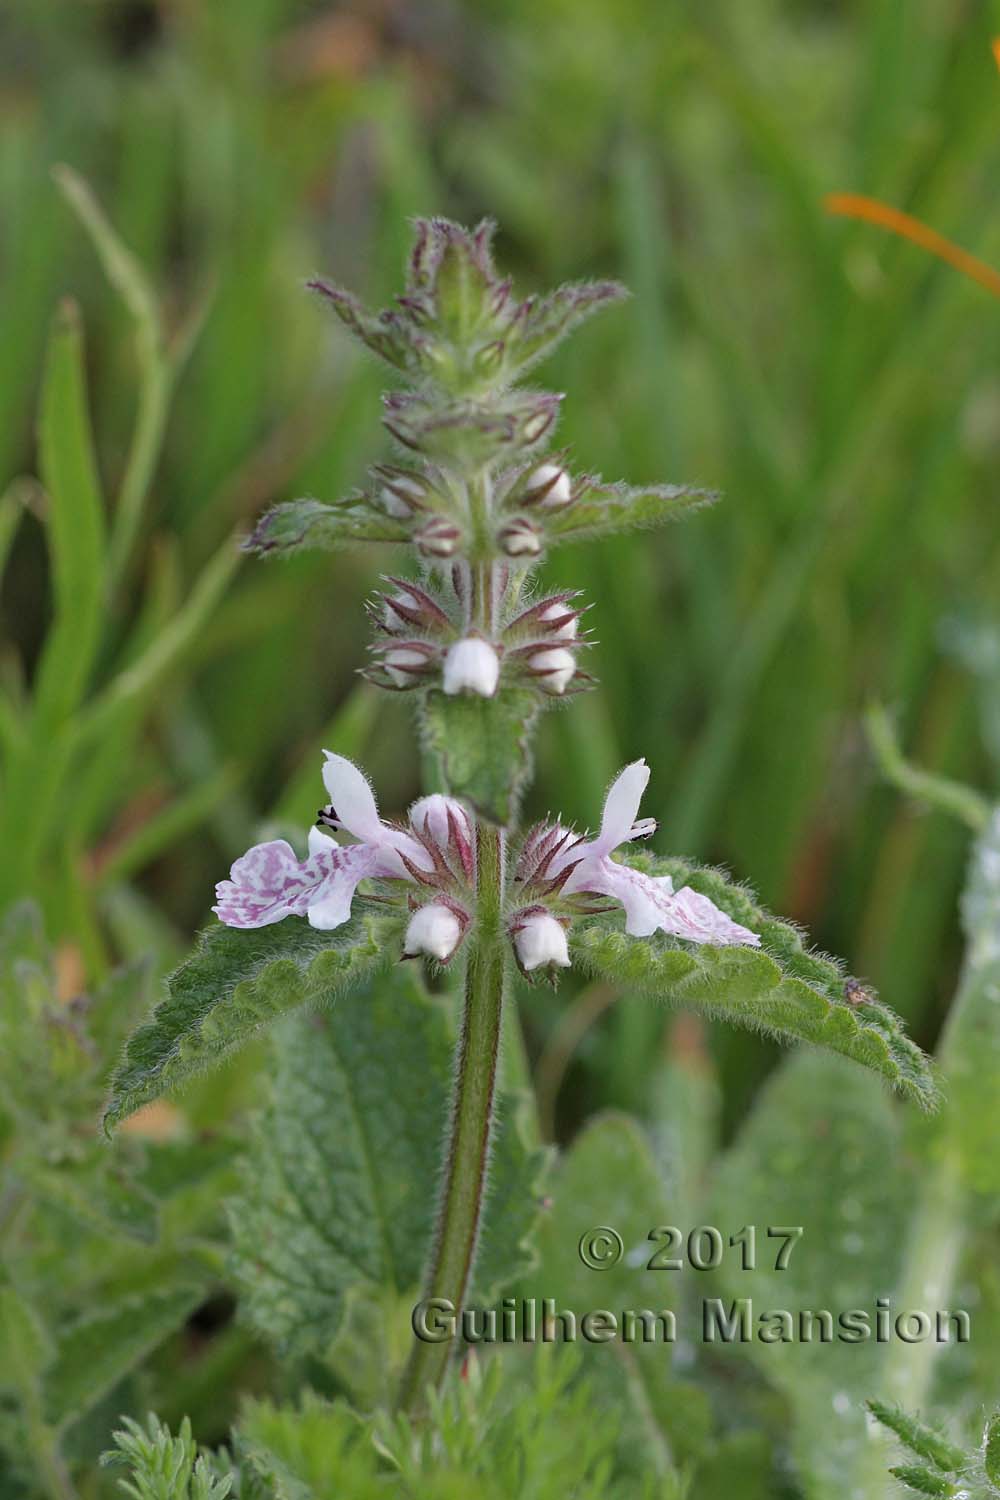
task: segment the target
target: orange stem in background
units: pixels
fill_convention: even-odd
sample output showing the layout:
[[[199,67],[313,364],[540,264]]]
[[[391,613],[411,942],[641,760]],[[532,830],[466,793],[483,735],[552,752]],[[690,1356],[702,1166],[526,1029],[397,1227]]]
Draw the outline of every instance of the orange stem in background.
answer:
[[[823,201],[828,212],[873,223],[915,243],[981,285],[994,296],[1000,298],[1000,273],[914,217],[873,198],[851,194],[830,194]],[[993,46],[1000,60],[1000,41]]]
[[[1000,68],[1000,37],[992,39],[992,49],[994,58],[999,70]]]

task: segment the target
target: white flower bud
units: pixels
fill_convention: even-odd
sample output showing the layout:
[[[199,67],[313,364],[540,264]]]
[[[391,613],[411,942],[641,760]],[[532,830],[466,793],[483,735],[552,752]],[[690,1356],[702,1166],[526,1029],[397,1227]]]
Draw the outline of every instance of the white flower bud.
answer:
[[[500,544],[507,555],[513,557],[537,557],[542,551],[542,540],[536,527],[524,518],[516,518],[502,529],[499,535]]]
[[[445,658],[443,672],[443,689],[446,694],[453,695],[466,691],[486,697],[492,697],[496,691],[499,677],[500,663],[494,647],[488,642],[477,637],[468,637],[451,645]]]
[[[467,810],[463,804],[456,799],[440,794],[430,794],[419,799],[410,807],[409,821],[412,828],[427,840],[434,843],[442,850],[447,850],[451,839],[449,812],[457,834],[471,849],[474,830]]]
[[[416,645],[399,644],[390,646],[383,652],[382,661],[388,676],[398,686],[414,686],[413,678],[416,674],[429,670],[431,664],[428,652]]]
[[[521,967],[527,972],[546,966],[569,967],[570,963],[566,932],[562,925],[549,912],[533,912],[527,916],[514,934],[514,944]]]
[[[402,610],[413,612],[420,610],[420,602],[410,591],[399,589],[394,594],[384,596],[382,615],[384,625],[389,629],[398,628],[401,618],[408,624],[408,618],[396,610],[395,605],[401,606]]]
[[[425,485],[419,480],[403,475],[396,475],[384,485],[380,492],[380,501],[386,513],[395,518],[406,519],[411,517],[415,509],[419,509],[427,493]]]
[[[431,902],[419,908],[412,916],[407,928],[404,944],[404,956],[412,957],[422,953],[444,962],[454,954],[462,938],[462,925],[455,913],[447,906],[440,902]]]
[[[414,538],[421,555],[431,558],[450,558],[457,552],[462,539],[462,534],[457,525],[444,516],[432,518]]]
[[[540,675],[539,684],[545,691],[555,695],[562,695],[576,672],[576,661],[572,651],[562,647],[542,648],[534,653],[528,659],[529,668]]]
[[[550,630],[549,633],[553,638],[563,640],[575,640],[578,635],[578,627],[579,623],[577,615],[571,612],[569,606],[563,602],[556,602],[546,607],[538,616],[539,621],[543,623],[563,618],[564,624]],[[569,615],[568,619],[564,618]]]
[[[529,496],[538,491],[543,491],[537,502],[541,507],[549,509],[560,509],[569,504],[572,498],[572,488],[570,478],[566,471],[554,464],[547,463],[539,466],[529,475],[526,486]]]

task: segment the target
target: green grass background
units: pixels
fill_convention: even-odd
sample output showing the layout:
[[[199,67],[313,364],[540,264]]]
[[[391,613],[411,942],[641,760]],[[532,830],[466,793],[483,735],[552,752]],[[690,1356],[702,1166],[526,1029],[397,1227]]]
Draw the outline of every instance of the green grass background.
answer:
[[[920,812],[878,781],[861,719],[871,697],[893,708],[906,749],[928,769],[989,786],[993,762],[976,707],[999,677],[997,463],[1000,452],[1000,306],[913,246],[824,215],[826,191],[877,193],[999,264],[1000,81],[988,45],[1000,17],[976,0],[429,0],[383,0],[339,6],[290,0],[8,0],[0,17],[0,416],[2,619],[0,742],[18,744],[53,605],[33,428],[47,328],[64,295],[81,305],[98,463],[110,511],[125,469],[142,369],[132,322],[50,174],[63,161],[85,176],[161,298],[169,332],[202,303],[206,322],[176,388],[133,562],[106,609],[87,688],[92,702],[182,611],[231,534],[282,497],[342,494],[388,446],[378,424],[382,371],[355,351],[302,286],[321,271],[377,301],[398,289],[412,214],[498,219],[498,256],[529,290],[574,277],[618,275],[635,297],[584,330],[543,371],[544,383],[569,392],[561,431],[579,467],[634,482],[667,480],[719,487],[725,501],[681,528],[559,553],[545,578],[588,590],[601,690],[544,719],[531,806],[594,823],[607,780],[629,758],[648,757],[660,848],[725,863],[875,985],[929,1046],[949,1000],[959,951],[955,906],[967,836],[941,814]],[[62,768],[43,739],[27,782],[6,781],[5,897],[38,896],[72,976],[150,946],[169,964],[207,914],[213,883],[269,819],[305,821],[317,804],[322,743],[361,757],[391,811],[417,792],[420,770],[406,705],[356,686],[367,634],[359,607],[380,573],[402,559],[370,553],[249,563],[204,607],[166,669]],[[574,1064],[571,1110],[641,1095],[662,1014],[627,1004],[603,1015]],[[744,1106],[771,1055],[755,1038],[721,1031],[714,1040],[732,1114]],[[564,993],[525,1016],[535,1051],[567,1001]]]

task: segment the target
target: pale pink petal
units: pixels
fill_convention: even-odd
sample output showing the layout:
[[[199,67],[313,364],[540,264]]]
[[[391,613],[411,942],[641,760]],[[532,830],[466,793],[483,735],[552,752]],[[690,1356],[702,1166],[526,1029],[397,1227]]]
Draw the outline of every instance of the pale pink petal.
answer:
[[[319,930],[332,930],[346,923],[350,918],[354,894],[360,880],[378,874],[378,852],[366,845],[357,845],[341,848],[334,845],[335,855],[328,863],[332,868],[314,893],[307,909],[307,915],[310,925]]]
[[[347,758],[324,750],[323,780],[337,820],[346,830],[365,842],[379,843],[384,835],[384,826],[380,820],[373,792],[362,772]]]
[[[759,936],[733,920],[704,895],[686,886],[674,896],[672,902],[672,915],[676,925],[665,929],[689,941],[706,944],[760,946]]]
[[[216,886],[217,903],[213,909],[223,923],[232,927],[255,928],[279,921],[287,916],[304,914],[317,887],[326,877],[327,871],[311,860],[300,862],[289,844],[283,840],[276,840],[253,847],[232,865],[229,880],[220,882]]]
[[[670,876],[653,876],[607,858],[587,858],[573,870],[564,887],[565,893],[594,892],[607,895],[620,902],[626,913],[626,933],[636,937],[647,937],[658,930],[698,944],[760,946],[760,937],[731,919],[706,897],[686,887],[675,894]]]
[[[673,885],[669,876],[653,877],[607,858],[587,858],[572,871],[564,887],[566,894],[584,891],[605,894],[620,902],[626,912],[626,931],[630,936],[645,937],[659,929],[668,930],[665,925],[669,919]]]
[[[312,840],[309,858],[300,862],[289,844],[282,839],[255,846],[233,864],[229,880],[217,883],[215,913],[225,925],[240,928],[260,928],[292,915],[303,916],[315,906],[324,907],[335,895],[340,901],[347,892],[346,909],[338,921],[345,921],[350,911],[350,900],[359,881],[376,872],[377,853],[363,845],[342,848],[325,838],[326,849],[319,849]],[[329,921],[323,925],[340,925]]]

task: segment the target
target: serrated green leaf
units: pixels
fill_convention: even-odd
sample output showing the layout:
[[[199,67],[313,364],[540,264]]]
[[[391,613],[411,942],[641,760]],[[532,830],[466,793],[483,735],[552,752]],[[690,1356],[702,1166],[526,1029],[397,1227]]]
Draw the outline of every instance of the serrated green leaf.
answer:
[[[196,953],[167,980],[167,992],[148,1023],[132,1035],[113,1079],[104,1121],[107,1132],[146,1102],[184,1085],[198,1073],[221,1062],[269,1022],[301,1005],[328,1005],[348,988],[360,983],[394,956],[397,920],[372,915],[358,899],[352,921],[331,932],[320,932],[296,917],[256,931],[237,931],[218,924],[203,931]]]
[[[581,966],[627,989],[638,989],[672,1003],[691,1006],[719,1018],[751,1026],[785,1041],[804,1041],[836,1051],[876,1071],[925,1110],[938,1106],[938,1092],[928,1059],[906,1035],[897,1016],[867,992],[860,1002],[847,999],[845,970],[835,961],[806,949],[800,931],[759,907],[745,888],[733,884],[717,871],[697,868],[681,860],[639,856],[626,862],[649,873],[672,876],[676,889],[688,885],[761,937],[762,948],[687,945],[658,933],[646,940],[626,936],[620,912],[604,914],[575,923],[570,938],[572,955]]]
[[[331,1011],[291,1019],[275,1030],[274,1101],[255,1129],[241,1196],[231,1208],[236,1272],[245,1289],[250,1317],[273,1340],[295,1353],[326,1348],[341,1330],[347,1293],[358,1290],[380,1297],[415,1300],[431,1234],[439,1156],[446,1123],[452,1072],[453,1035],[448,1012],[424,992],[413,972],[398,968],[362,993],[344,997]],[[476,1296],[487,1300],[529,1263],[524,1244],[540,1207],[537,1181],[543,1155],[524,1146],[516,1119],[516,1100],[500,1107],[476,1278]]]
[[[426,746],[438,759],[447,791],[452,795],[468,799],[483,817],[504,827],[514,820],[522,791],[531,770],[530,734],[539,710],[539,694],[523,688],[505,688],[489,699],[473,694],[449,696],[435,689],[426,694],[422,711],[422,728]]]
[[[715,1340],[712,1351],[720,1359],[749,1359],[762,1377],[782,1392],[793,1410],[793,1451],[808,1500],[842,1500],[843,1494],[876,1492],[884,1470],[885,1454],[867,1438],[860,1392],[880,1390],[891,1344],[875,1342],[877,1297],[889,1297],[896,1285],[913,1182],[901,1150],[899,1117],[877,1079],[834,1058],[806,1051],[784,1060],[764,1089],[733,1148],[723,1157],[705,1219],[730,1233],[747,1224],[756,1225],[756,1268],[744,1270],[738,1255],[725,1255],[707,1296],[719,1299],[725,1317],[749,1304],[748,1340],[726,1344]],[[856,1343],[840,1338],[839,1316],[858,1308],[869,1321],[870,1337]],[[767,1235],[767,1228],[802,1228],[791,1247],[784,1270],[777,1267],[783,1237]],[[811,1338],[800,1337],[800,1314],[813,1314]],[[832,1314],[832,1338],[823,1342],[820,1313]],[[776,1308],[789,1315],[791,1332],[783,1322],[767,1318]],[[773,1339],[779,1333],[782,1341],[762,1341],[757,1334],[763,1326]]]
[[[67,1327],[58,1337],[54,1357],[44,1376],[45,1403],[48,1421],[60,1426],[76,1418],[91,1407],[146,1356],[186,1321],[205,1293],[198,1286],[172,1286],[104,1306]]]
[[[333,550],[339,547],[374,541],[395,542],[408,540],[412,529],[409,523],[377,510],[363,495],[359,494],[339,503],[328,503],[307,497],[282,503],[265,513],[243,543],[243,550],[262,556],[288,556],[307,549]]]
[[[962,1449],[951,1443],[938,1432],[896,1406],[872,1399],[865,1403],[874,1418],[893,1432],[907,1448],[917,1456],[927,1460],[945,1472],[956,1472],[965,1466],[966,1456]]]
[[[649,529],[686,516],[717,501],[719,497],[715,492],[691,487],[671,485],[632,487],[623,483],[605,484],[597,480],[582,480],[573,504],[545,515],[546,536],[550,542],[605,536],[638,529]]]

